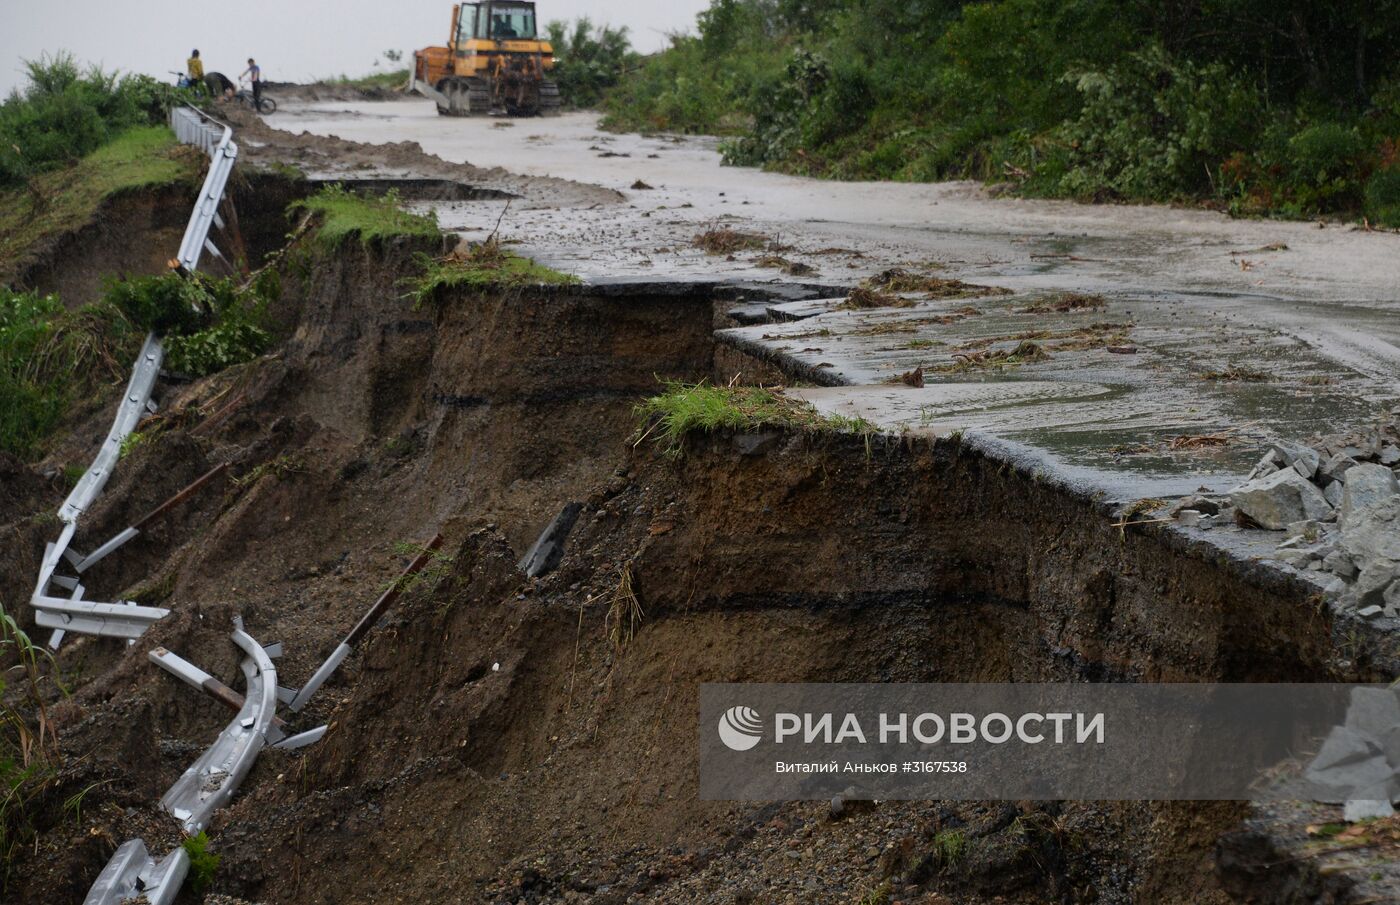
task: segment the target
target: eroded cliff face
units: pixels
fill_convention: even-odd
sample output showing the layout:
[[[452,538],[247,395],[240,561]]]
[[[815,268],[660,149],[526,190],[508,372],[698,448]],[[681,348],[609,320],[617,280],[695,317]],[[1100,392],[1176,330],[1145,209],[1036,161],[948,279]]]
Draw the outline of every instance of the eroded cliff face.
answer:
[[[408,244],[323,250],[300,244],[283,256],[277,318],[287,338],[272,356],[195,383],[164,386],[162,417],[127,458],[84,528],[84,544],[109,535],[216,463],[229,463],[228,475],[92,574],[93,593],[157,602],[173,611],[133,648],[77,639],[60,656],[74,694],[53,704],[64,758],[60,780],[35,813],[39,842],[15,864],[12,901],[80,899],[117,842],[137,835],[173,845],[173,824],[154,803],[228,717],[214,705],[147,665],[146,650],[164,645],[232,683],[238,657],[227,636],[235,612],[260,639],[285,643],[279,670],[287,684],[300,684],[424,541],[440,530],[445,550],[298,721],[332,726],[323,743],[294,753],[267,750],[210,835],[223,860],[212,889],[264,902],[827,902],[879,894],[916,902],[1226,902],[1215,876],[1215,842],[1245,815],[1237,804],[894,802],[854,805],[835,817],[826,803],[747,804],[698,800],[695,743],[698,684],[710,681],[1298,681],[1373,677],[1362,647],[1340,653],[1326,610],[1308,605],[1306,588],[1216,557],[1148,527],[1118,527],[1095,505],[952,443],[789,433],[693,437],[676,456],[639,437],[633,405],[663,380],[730,379],[712,344],[717,302],[709,291],[450,294],[432,308],[415,308],[400,285],[425,247]],[[0,489],[6,562],[27,577],[42,546],[35,513],[52,510],[62,492],[18,466]],[[522,577],[515,564],[542,527],[570,500],[584,504],[560,568],[539,580]],[[96,413],[67,442],[76,455],[98,435]],[[86,788],[80,820],[64,803]]]

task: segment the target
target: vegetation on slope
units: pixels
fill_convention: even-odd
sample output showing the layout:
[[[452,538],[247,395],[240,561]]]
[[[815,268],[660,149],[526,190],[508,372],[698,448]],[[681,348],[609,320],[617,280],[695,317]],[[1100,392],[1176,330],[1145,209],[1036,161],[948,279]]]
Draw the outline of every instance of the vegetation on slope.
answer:
[[[109,386],[124,382],[145,334],[153,329],[165,336],[167,370],[199,377],[251,359],[268,350],[273,339],[264,313],[277,288],[266,278],[253,287],[242,287],[232,281],[199,276],[189,279],[170,274],[111,283],[101,301],[70,311],[56,297],[0,290],[0,449],[30,461],[43,455],[45,444],[71,406]]]
[[[440,234],[435,216],[411,213],[403,208],[396,192],[391,191],[381,196],[369,197],[351,192],[338,184],[325,187],[312,196],[294,203],[291,209],[308,211],[319,219],[317,238],[325,247],[334,248],[355,237],[365,245],[397,237],[437,238]]]
[[[116,194],[188,180],[192,186],[206,160],[199,153],[177,143],[168,128],[161,126],[140,126],[129,129],[75,163],[33,176],[24,187],[0,190],[0,273],[15,271],[31,251],[92,221],[104,200]]]
[[[23,90],[15,90],[0,105],[0,190],[24,186],[32,177],[76,163],[134,127],[164,124],[171,105],[186,96],[181,90],[141,75],[120,76],[93,67],[83,70],[69,54],[60,54],[25,63],[27,84]]]
[[[874,432],[874,426],[863,419],[821,414],[811,405],[763,387],[741,386],[719,387],[702,383],[694,385],[673,381],[666,383],[663,392],[644,401],[636,407],[636,414],[642,422],[637,444],[649,438],[660,444],[668,454],[679,454],[686,435],[694,431],[709,432],[722,429],[748,431],[770,428],[794,430],[869,434]]]
[[[1204,200],[1239,213],[1293,216],[1357,214],[1400,226],[1400,2],[1282,5],[1253,0],[1220,0],[1210,3],[1085,0],[1000,0],[912,4],[893,0],[714,0],[699,19],[697,36],[676,36],[670,49],[646,60],[606,101],[610,128],[702,132],[731,136],[724,149],[728,162],[833,178],[925,181],[966,177],[1013,183],[1029,194],[1100,200]]]
[[[7,890],[18,852],[34,840],[33,816],[44,795],[55,784],[58,755],[56,734],[48,712],[46,684],[55,681],[40,664],[53,665],[51,654],[39,645],[35,644],[0,603],[0,660],[9,667],[0,675],[0,891]],[[82,803],[80,793],[64,805],[66,810],[72,802]]]
[[[417,307],[439,302],[446,290],[461,289],[478,292],[516,289],[532,286],[557,286],[579,284],[578,277],[557,271],[505,249],[493,236],[485,242],[473,245],[461,244],[453,253],[441,258],[419,255],[418,260],[423,272],[405,282],[409,297],[415,300]]]

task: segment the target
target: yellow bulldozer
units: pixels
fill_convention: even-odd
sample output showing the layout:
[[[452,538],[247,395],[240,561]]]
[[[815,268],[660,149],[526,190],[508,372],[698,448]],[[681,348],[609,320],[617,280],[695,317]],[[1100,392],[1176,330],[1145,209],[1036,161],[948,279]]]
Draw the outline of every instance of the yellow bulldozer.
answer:
[[[410,89],[435,101],[440,114],[454,116],[489,115],[527,116],[556,114],[561,101],[557,83],[549,77],[554,66],[553,47],[538,36],[534,3],[515,0],[485,0],[481,2],[453,5],[451,34],[446,47],[430,47],[415,52]]]

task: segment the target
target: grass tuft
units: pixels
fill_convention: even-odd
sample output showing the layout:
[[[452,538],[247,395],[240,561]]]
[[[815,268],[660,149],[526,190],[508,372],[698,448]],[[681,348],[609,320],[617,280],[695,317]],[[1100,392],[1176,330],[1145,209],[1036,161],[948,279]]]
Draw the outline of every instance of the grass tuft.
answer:
[[[14,619],[0,605],[0,657],[13,665],[0,675],[0,890],[6,888],[18,849],[32,843],[35,833],[32,812],[56,780],[57,736],[48,714],[43,684],[48,681],[39,667],[45,661],[52,669],[53,659],[46,649],[34,644]],[[6,694],[6,677],[18,675],[14,694]]]
[[[444,291],[459,289],[480,292],[515,289],[533,286],[552,286],[575,285],[581,282],[578,277],[557,271],[506,250],[493,238],[474,246],[463,242],[450,254],[439,259],[422,254],[417,256],[423,273],[404,282],[408,296],[420,307],[440,301]]]
[[[640,628],[645,617],[645,613],[635,592],[631,562],[622,567],[618,583],[611,598],[605,620],[609,641],[616,653],[621,654],[631,642]]]
[[[663,446],[667,454],[679,455],[685,436],[693,431],[711,432],[719,429],[752,430],[771,427],[814,432],[826,431],[860,434],[868,438],[877,428],[865,419],[823,415],[807,403],[789,398],[767,388],[742,386],[718,387],[702,383],[693,385],[673,381],[666,383],[664,392],[639,404],[634,410],[644,423],[637,444],[650,437]]]
[[[192,186],[207,162],[200,153],[177,143],[168,127],[152,126],[131,128],[101,148],[69,166],[32,176],[26,187],[0,191],[0,273],[14,273],[39,250],[62,235],[81,228],[94,219],[102,202],[111,196],[140,189],[185,182]]]
[[[393,191],[377,197],[366,197],[349,191],[340,184],[325,187],[311,197],[294,202],[291,210],[303,210],[316,216],[320,222],[317,236],[320,243],[327,248],[337,248],[354,237],[366,245],[398,237],[437,238],[441,235],[434,215],[420,215],[402,209],[399,195]]]

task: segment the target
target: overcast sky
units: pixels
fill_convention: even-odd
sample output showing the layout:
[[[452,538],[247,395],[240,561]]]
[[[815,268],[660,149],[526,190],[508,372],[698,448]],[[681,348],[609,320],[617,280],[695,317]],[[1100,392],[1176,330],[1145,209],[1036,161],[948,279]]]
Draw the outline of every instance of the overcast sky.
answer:
[[[371,72],[385,49],[406,51],[447,41],[452,3],[448,0],[93,0],[0,0],[0,92],[5,93],[22,82],[21,61],[63,48],[81,60],[165,78],[168,70],[181,70],[190,50],[198,46],[209,70],[218,70],[236,78],[250,55],[258,59],[267,80],[302,81],[343,74],[354,76]],[[709,4],[707,0],[537,0],[540,21],[587,16],[596,22],[629,27],[633,45],[644,52],[660,49],[668,31],[693,30],[695,15]]]

